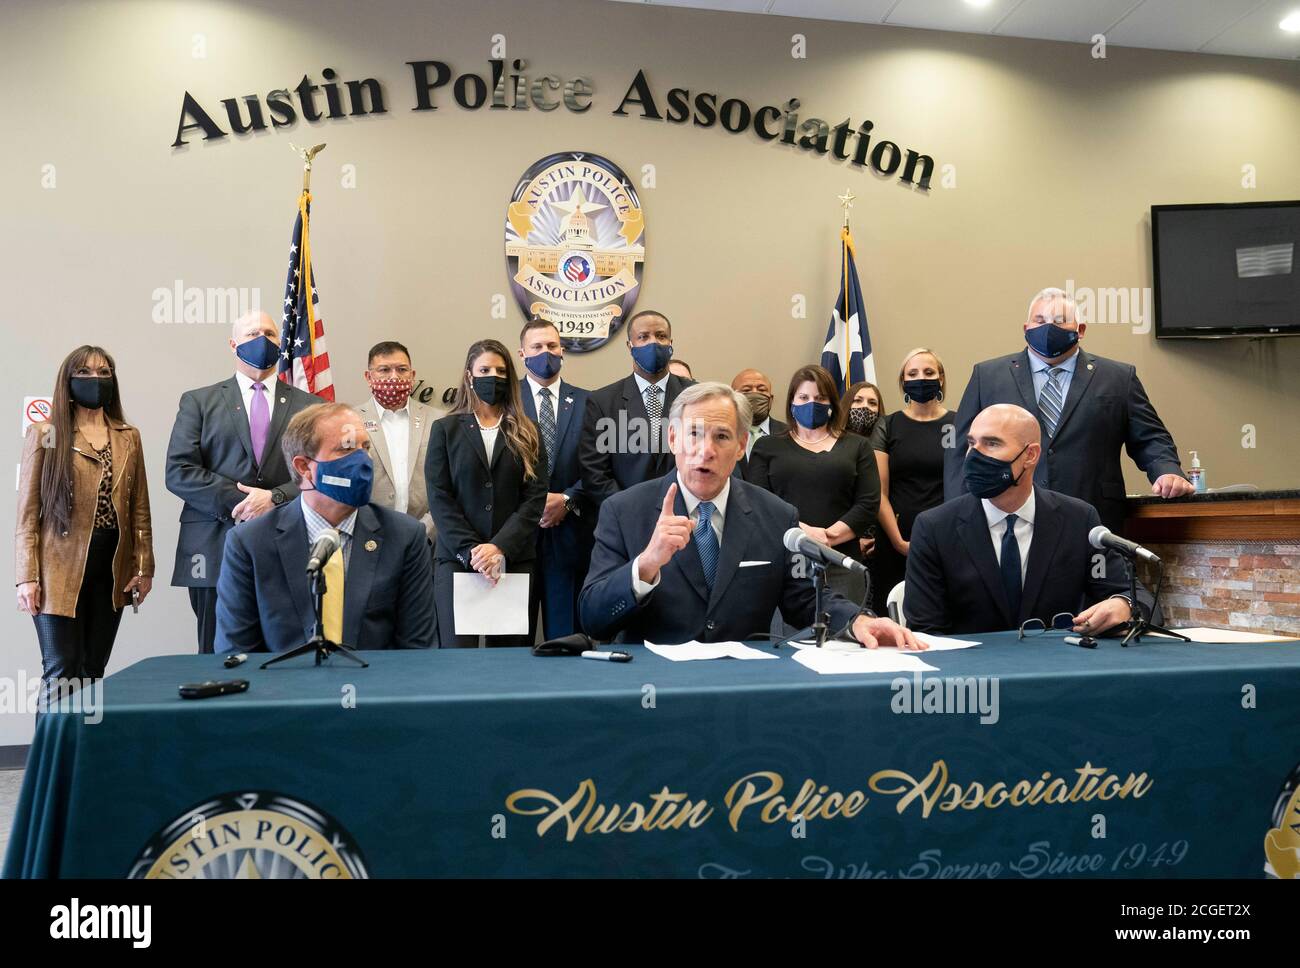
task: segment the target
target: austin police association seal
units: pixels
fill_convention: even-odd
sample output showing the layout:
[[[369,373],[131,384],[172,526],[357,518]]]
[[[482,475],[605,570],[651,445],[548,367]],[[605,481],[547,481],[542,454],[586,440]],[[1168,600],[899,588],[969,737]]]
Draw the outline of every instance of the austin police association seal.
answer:
[[[347,879],[368,877],[362,854],[351,837],[333,817],[300,800],[272,792],[226,793],[195,805],[151,838],[128,874],[133,879]]]
[[[528,168],[515,187],[506,215],[505,249],[512,290],[525,319],[539,317],[556,324],[566,350],[587,351],[603,345],[632,310],[643,278],[645,221],[637,193],[620,168],[606,158],[589,153],[567,152],[546,156]]]
[[[1297,764],[1279,790],[1271,817],[1271,827],[1265,837],[1265,872],[1267,876],[1285,879],[1294,879],[1300,877],[1300,764]]]

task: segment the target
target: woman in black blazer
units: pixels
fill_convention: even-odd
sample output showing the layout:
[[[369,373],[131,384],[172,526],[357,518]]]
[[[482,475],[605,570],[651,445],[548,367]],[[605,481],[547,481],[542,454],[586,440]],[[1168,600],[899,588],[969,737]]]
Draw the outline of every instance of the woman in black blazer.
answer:
[[[477,635],[456,635],[453,605],[455,573],[475,571],[495,582],[503,572],[531,573],[535,559],[538,528],[548,487],[547,459],[536,427],[523,411],[518,383],[510,352],[498,340],[480,340],[471,345],[452,411],[432,425],[426,454],[425,473],[429,507],[436,526],[434,589],[440,647],[477,647]],[[533,644],[534,618],[529,616],[530,635],[486,637],[488,646]]]

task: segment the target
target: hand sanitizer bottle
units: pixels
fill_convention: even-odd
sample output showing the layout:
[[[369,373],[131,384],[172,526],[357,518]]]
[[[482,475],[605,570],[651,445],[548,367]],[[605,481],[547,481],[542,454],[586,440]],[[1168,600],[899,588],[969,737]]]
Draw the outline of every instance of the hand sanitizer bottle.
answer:
[[[1188,473],[1189,481],[1193,485],[1195,493],[1205,493],[1207,488],[1204,470],[1199,460],[1198,451],[1190,451],[1192,460]]]

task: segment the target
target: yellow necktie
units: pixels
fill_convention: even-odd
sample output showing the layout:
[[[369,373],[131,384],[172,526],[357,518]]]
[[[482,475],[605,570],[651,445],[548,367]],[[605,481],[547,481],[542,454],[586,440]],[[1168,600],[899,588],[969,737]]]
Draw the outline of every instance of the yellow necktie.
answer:
[[[324,570],[326,589],[322,604],[322,617],[325,636],[327,640],[336,644],[342,644],[344,597],[344,555],[342,546],[327,560]],[[342,541],[347,542],[347,537],[343,536]]]

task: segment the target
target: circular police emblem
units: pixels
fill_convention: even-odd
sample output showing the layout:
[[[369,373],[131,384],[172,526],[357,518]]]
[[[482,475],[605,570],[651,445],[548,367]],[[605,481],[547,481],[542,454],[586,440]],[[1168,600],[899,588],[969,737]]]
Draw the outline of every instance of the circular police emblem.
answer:
[[[515,298],[526,319],[539,317],[556,324],[566,350],[587,351],[605,344],[632,310],[643,278],[645,221],[637,193],[620,168],[601,156],[576,151],[548,155],[529,167],[517,184],[508,207],[505,228],[506,264]]]
[[[227,793],[195,805],[150,839],[127,876],[134,879],[335,879],[368,877],[362,854],[348,833],[332,817],[302,801],[272,792]]]
[[[1300,764],[1296,765],[1282,786],[1276,799],[1271,818],[1271,827],[1265,836],[1265,872],[1268,876],[1285,879],[1300,878]]]

